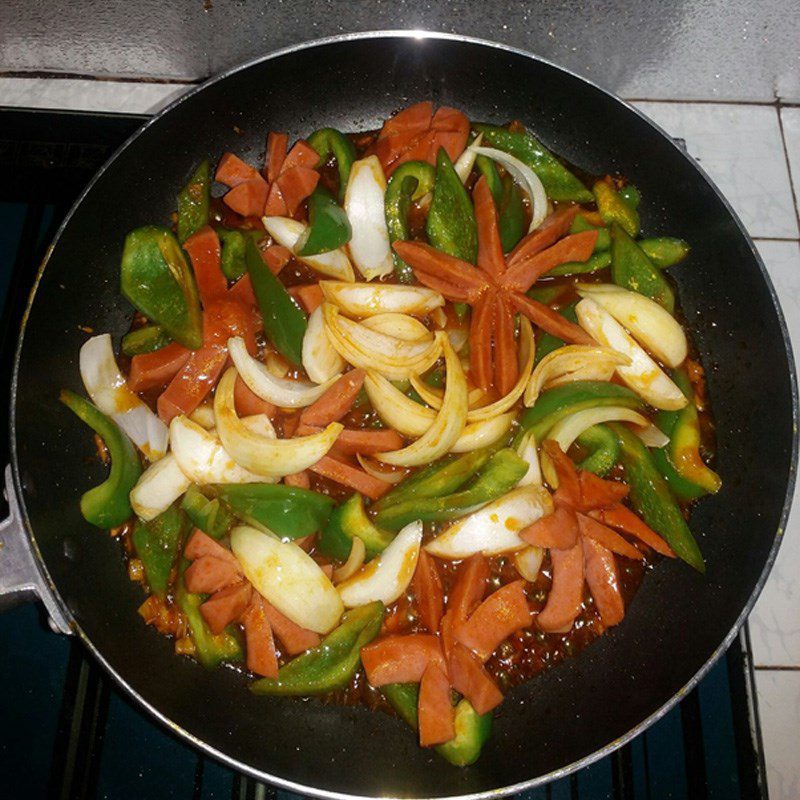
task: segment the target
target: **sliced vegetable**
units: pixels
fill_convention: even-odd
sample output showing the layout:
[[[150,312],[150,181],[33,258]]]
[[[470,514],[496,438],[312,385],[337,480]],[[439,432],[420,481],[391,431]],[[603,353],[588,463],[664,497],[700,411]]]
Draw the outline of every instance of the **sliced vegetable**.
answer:
[[[611,224],[612,279],[617,285],[640,293],[652,299],[672,314],[675,303],[674,291],[665,277],[653,264],[644,252],[622,227],[616,224]]]
[[[129,495],[130,504],[133,511],[141,519],[148,522],[163,513],[189,488],[191,482],[181,469],[173,453],[168,453],[164,457],[153,463],[142,473]]]
[[[454,164],[454,169],[463,183],[466,183],[476,163],[477,154],[473,149],[481,145],[483,138],[482,134],[478,134],[467,148],[463,151]]]
[[[336,250],[349,242],[352,234],[351,224],[345,212],[325,189],[321,187],[317,187],[308,199],[308,206],[309,224],[295,245],[298,256],[312,256]]]
[[[589,428],[577,437],[578,444],[588,452],[585,458],[579,465],[580,469],[591,472],[601,477],[608,473],[618,461],[619,445],[615,435],[606,425],[599,424]]]
[[[343,607],[338,594],[327,576],[311,557],[295,544],[290,542],[283,542],[271,535],[247,526],[240,526],[231,531],[231,549],[241,565],[245,575],[255,589],[283,614],[300,626],[319,633],[326,633],[334,628],[341,618]]]
[[[123,336],[121,347],[123,353],[130,357],[141,354],[150,353],[165,347],[172,342],[172,338],[160,325],[146,325]]]
[[[514,553],[512,557],[515,567],[522,578],[529,582],[533,583],[538,577],[545,552],[543,548],[535,546],[527,546],[527,547]]]
[[[333,128],[323,128],[314,132],[307,138],[307,142],[320,156],[319,166],[325,163],[332,155],[335,159],[339,177],[339,199],[343,202],[351,168],[356,158],[355,147],[349,137]]]
[[[100,528],[109,529],[122,524],[130,517],[132,512],[129,495],[140,476],[142,471],[139,458],[133,445],[115,422],[86,400],[69,390],[62,390],[58,399],[101,437],[111,458],[111,467],[107,480],[83,494],[80,502],[81,512],[88,522]]]
[[[520,486],[542,486],[542,478],[537,446],[535,436],[531,430],[524,432],[516,448],[517,453],[528,465],[527,471],[517,484]]]
[[[124,296],[143,314],[152,322],[159,325],[176,341],[191,349],[200,348],[203,342],[203,323],[197,289],[191,270],[177,240],[169,229],[156,226],[145,226],[132,231],[126,236],[121,265],[121,289]]]
[[[684,260],[690,251],[690,244],[683,239],[672,237],[659,237],[639,240],[637,244],[655,266],[661,269],[670,267]]]
[[[197,486],[192,483],[184,495],[181,506],[186,513],[194,527],[198,528],[215,539],[219,539],[228,533],[236,522],[236,517],[216,498],[208,499]]]
[[[338,282],[323,280],[320,285],[326,300],[334,304],[347,314],[358,317],[370,317],[389,313],[396,314],[424,316],[444,305],[444,298],[438,292],[419,286],[405,286],[394,284],[379,284]]]
[[[569,261],[561,264],[548,271],[547,275],[551,277],[576,275],[579,274],[591,274],[607,268],[612,264],[612,257],[609,251],[596,252],[585,261]]]
[[[362,320],[361,324],[368,329],[409,342],[431,341],[432,333],[422,322],[407,314],[391,313],[379,313],[374,316],[370,316]]]
[[[616,222],[630,237],[636,237],[639,232],[640,224],[639,215],[634,205],[626,201],[614,188],[610,180],[602,180],[596,182],[593,187],[593,191],[597,205],[598,211],[604,222],[609,225]]]
[[[132,533],[132,540],[137,556],[142,562],[147,583],[151,591],[161,597],[165,597],[169,584],[171,574],[184,540],[189,531],[189,521],[183,511],[176,504],[148,522],[137,520]]]
[[[204,160],[197,168],[187,183],[178,194],[177,223],[178,238],[181,243],[185,242],[190,236],[208,224],[210,208],[210,190],[211,182],[210,165],[208,160]]]
[[[515,418],[514,411],[491,418],[467,424],[459,438],[451,449],[451,453],[467,453],[476,449],[488,447],[500,443],[510,430]]]
[[[366,514],[362,496],[358,492],[334,509],[318,540],[318,547],[321,552],[341,562],[349,558],[354,538],[360,539],[366,547],[366,559],[371,559],[383,552],[394,538],[394,534],[377,527]]]
[[[344,371],[346,363],[333,346],[326,331],[322,309],[320,305],[311,313],[303,340],[302,351],[302,359],[303,367],[311,380],[318,384],[326,384]]]

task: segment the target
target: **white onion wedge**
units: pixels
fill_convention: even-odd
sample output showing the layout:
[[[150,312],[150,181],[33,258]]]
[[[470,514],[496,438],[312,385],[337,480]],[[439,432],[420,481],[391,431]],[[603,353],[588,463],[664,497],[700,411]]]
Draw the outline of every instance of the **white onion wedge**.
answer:
[[[430,343],[433,339],[433,333],[420,321],[409,315],[394,313],[383,313],[362,320],[360,324],[369,329],[404,341],[415,342],[424,341]]]
[[[375,155],[355,161],[352,165],[345,193],[344,208],[352,228],[352,236],[347,246],[353,262],[367,281],[390,274],[393,270],[393,262],[385,216],[385,193],[387,184],[381,164]]]
[[[580,297],[589,297],[602,307],[642,345],[660,361],[670,367],[677,367],[685,360],[688,350],[687,338],[682,327],[669,312],[653,300],[639,293],[611,284],[579,284],[577,288]]]
[[[466,183],[473,169],[478,153],[474,150],[481,145],[483,138],[483,134],[479,133],[471,144],[462,153],[454,164],[454,169],[462,183]]]
[[[441,407],[443,400],[444,390],[433,387],[423,380],[419,375],[412,373],[409,377],[410,383],[417,393],[426,404],[437,410]],[[470,410],[478,408],[485,395],[484,391],[477,387],[475,387],[468,392],[468,406]],[[457,349],[454,345],[453,349],[457,351]]]
[[[398,469],[389,469],[384,465],[380,465],[359,453],[355,456],[363,470],[373,477],[391,484],[396,484],[403,480],[408,473],[406,470]]]
[[[81,348],[79,359],[80,374],[87,392],[100,411],[112,418],[151,462],[156,461],[166,453],[168,444],[168,428],[130,388],[118,367],[114,354],[110,334],[103,334],[89,338]]]
[[[364,387],[373,407],[383,422],[388,426],[395,429],[403,436],[417,438],[421,436],[429,429],[436,417],[436,412],[410,399],[398,389],[386,378],[374,371],[368,369],[364,384]]]
[[[461,435],[451,449],[451,453],[465,453],[494,444],[502,437],[508,433],[515,418],[515,412],[509,412],[495,417],[466,425]]]
[[[231,337],[228,341],[228,352],[240,376],[249,389],[262,399],[284,408],[298,408],[307,407],[320,398],[338,376],[338,374],[322,384],[311,383],[275,377],[263,363],[249,354],[244,341],[241,337]]]
[[[644,350],[606,310],[587,297],[581,300],[576,307],[576,313],[580,324],[596,341],[629,357],[631,361],[630,365],[616,367],[617,373],[626,384],[652,406],[658,409],[676,410],[684,407],[688,401],[681,391]]]
[[[253,473],[239,465],[225,448],[214,431],[207,431],[181,414],[174,418],[170,425],[170,434],[172,450],[175,460],[186,478],[200,485],[215,483],[236,483],[273,482],[273,480]],[[259,435],[272,433],[271,425],[265,415],[255,415],[267,421]],[[259,421],[250,417],[250,426]]]
[[[538,576],[544,556],[544,549],[536,546],[530,546],[513,554],[512,558],[515,566],[518,572],[523,579],[529,582],[534,582]]]
[[[354,366],[367,369],[374,369],[392,380],[400,380],[408,377],[411,372],[422,372],[430,368],[438,358],[441,351],[442,339],[434,337],[429,341],[406,341],[372,330],[366,326],[342,316],[337,307],[326,302],[322,307],[327,331],[333,345],[344,359]]]
[[[517,453],[522,459],[528,463],[528,470],[519,482],[517,486],[531,485],[542,486],[542,477],[537,445],[533,432],[529,430],[523,435],[517,448]]]
[[[629,365],[631,361],[629,357],[610,348],[597,345],[567,345],[558,348],[544,357],[535,368],[525,390],[524,402],[527,407],[533,406],[542,390],[575,380],[609,380],[618,365]]]
[[[204,429],[209,430],[215,427],[215,419],[213,409],[213,403],[203,403],[196,408],[192,413],[188,415],[189,419],[199,425]]]
[[[654,424],[650,423],[649,425],[643,428],[636,428],[634,431],[644,444],[649,447],[659,449],[664,447],[670,442],[670,438]]]
[[[430,428],[416,441],[402,449],[376,454],[376,459],[393,465],[411,467],[431,463],[448,452],[460,437],[465,427],[468,410],[468,396],[466,378],[460,361],[445,333],[439,332],[435,335],[442,347],[445,359],[446,383],[443,404]]]
[[[325,326],[321,307],[317,307],[312,313],[309,318],[302,346],[302,364],[309,378],[317,384],[325,384],[344,371],[346,364],[344,360],[330,342]]]
[[[353,536],[352,541],[351,550],[347,560],[343,565],[334,570],[332,578],[334,583],[338,584],[346,580],[357,572],[363,566],[366,553],[366,548],[362,539],[358,536]]]
[[[227,370],[217,386],[214,403],[218,434],[225,448],[239,465],[258,475],[276,478],[299,472],[313,465],[328,452],[343,429],[340,423],[332,423],[319,433],[290,439],[271,439],[252,432],[236,414],[234,403],[234,389],[236,377],[236,369],[232,367]]]
[[[305,233],[307,228],[305,223],[287,217],[271,216],[264,216],[262,220],[263,225],[273,240],[293,252],[295,257],[321,274],[344,281],[355,281],[354,271],[346,252],[341,248],[311,256],[300,256],[295,251],[298,242]]]
[[[439,558],[450,560],[467,558],[477,553],[482,553],[487,556],[515,552],[528,546],[518,535],[520,531],[553,511],[553,505],[549,492],[541,487],[524,485],[513,490],[454,523],[424,547],[427,552]]]
[[[393,603],[405,592],[413,577],[419,555],[423,529],[421,521],[414,521],[402,528],[394,539],[382,553],[359,569],[356,573],[336,587],[344,607],[351,608],[380,600],[386,605]]]
[[[357,317],[368,317],[385,313],[394,313],[424,316],[444,305],[444,297],[439,293],[425,287],[385,283],[387,284],[354,283],[331,281],[320,281],[320,286],[327,301],[333,303],[348,314]]]
[[[283,542],[276,537],[247,526],[240,526],[231,531],[231,549],[239,562],[246,577],[257,591],[283,614],[299,626],[323,634],[329,632],[339,621],[344,609],[336,589],[317,563],[295,543]]]
[[[144,471],[130,493],[129,499],[133,510],[139,518],[145,521],[150,521],[163,512],[189,488],[191,482],[185,475],[178,464],[173,453],[167,453],[164,457],[153,463]]]
[[[641,428],[647,428],[650,424],[648,419],[634,410],[619,406],[609,406],[585,409],[569,415],[560,420],[551,428],[546,438],[557,442],[562,451],[566,453],[575,440],[589,428],[595,425],[613,421],[633,423]]]
[[[517,158],[503,151],[494,148],[478,147],[473,146],[471,147],[477,155],[483,155],[501,164],[515,180],[519,184],[528,192],[531,203],[532,216],[528,231],[532,231],[540,225],[548,214],[548,206],[546,193],[542,182],[533,170]]]

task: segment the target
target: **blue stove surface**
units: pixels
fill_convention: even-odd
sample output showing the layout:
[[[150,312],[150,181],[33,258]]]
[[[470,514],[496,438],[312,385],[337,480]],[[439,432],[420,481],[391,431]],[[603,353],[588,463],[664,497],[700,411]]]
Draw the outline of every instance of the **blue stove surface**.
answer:
[[[296,800],[296,795],[268,787],[219,764],[173,736],[127,700],[78,642],[50,632],[40,607],[22,606],[0,615],[0,639],[4,656],[0,661],[0,796],[11,800],[49,798],[106,798],[116,800],[192,800],[270,798]],[[667,800],[722,800],[766,797],[757,720],[752,704],[752,677],[747,637],[741,637],[683,702],[633,742],[577,774],[518,796],[527,800]],[[19,321],[41,256],[73,199],[109,154],[139,125],[143,118],[103,115],[0,111],[0,166],[5,177],[0,190],[0,370],[6,382],[0,389],[0,415],[7,412],[9,378]],[[0,441],[0,454],[8,460],[8,443],[5,434]]]

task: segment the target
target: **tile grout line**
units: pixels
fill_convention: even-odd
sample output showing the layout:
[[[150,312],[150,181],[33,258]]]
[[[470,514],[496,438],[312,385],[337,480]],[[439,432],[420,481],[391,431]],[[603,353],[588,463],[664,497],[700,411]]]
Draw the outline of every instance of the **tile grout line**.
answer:
[[[785,133],[782,116],[780,107],[776,109],[784,156],[786,164],[795,212],[796,221],[798,226],[798,232],[800,232],[800,209],[798,205],[798,190],[800,190],[800,184],[796,188],[791,164]],[[797,179],[800,180],[800,175]]]
[[[757,664],[753,666],[756,671],[772,672],[800,672],[800,665],[760,665]]]

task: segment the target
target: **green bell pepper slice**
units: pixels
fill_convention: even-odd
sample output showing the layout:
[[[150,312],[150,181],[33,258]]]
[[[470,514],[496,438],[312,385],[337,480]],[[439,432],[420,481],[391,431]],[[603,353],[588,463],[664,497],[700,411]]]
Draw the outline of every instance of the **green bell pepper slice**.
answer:
[[[375,524],[390,531],[396,531],[415,520],[426,522],[439,522],[451,520],[463,516],[478,507],[487,504],[511,490],[527,472],[528,464],[510,448],[504,448],[493,455],[483,469],[479,472],[470,486],[455,493],[439,497],[414,498],[392,505],[376,514]]]
[[[403,164],[394,171],[388,182],[385,197],[385,215],[390,243],[400,240],[407,240],[410,236],[408,221],[408,213],[412,202],[420,199],[433,190],[436,178],[436,171],[432,165],[421,161],[410,161]],[[407,283],[413,281],[413,269],[392,250],[395,275],[400,282]]]
[[[596,182],[593,187],[593,191],[599,214],[607,224],[617,223],[629,236],[636,237],[640,229],[640,221],[638,212],[635,207],[628,203],[608,182],[602,180]]]
[[[475,132],[483,134],[483,144],[502,150],[516,157],[532,169],[540,179],[549,198],[558,201],[573,201],[581,203],[593,202],[595,196],[564,165],[529,132],[513,132],[503,127],[475,122],[472,127]]]
[[[352,230],[348,217],[344,211],[326,189],[317,187],[309,198],[308,203],[309,224],[297,244],[296,251],[300,256],[309,256],[331,251],[340,248],[350,240],[352,234]]]
[[[280,668],[277,679],[262,678],[254,682],[250,688],[255,694],[301,696],[326,693],[346,686],[360,665],[360,651],[379,634],[386,608],[379,600],[350,610],[343,615],[340,625],[324,638],[320,645],[305,652]]]
[[[638,210],[642,198],[640,190],[634,184],[628,184],[618,190],[618,193],[624,202],[625,202],[635,210]]]
[[[535,364],[537,364],[546,356],[557,349],[565,345],[565,341],[551,334],[544,332],[539,336],[535,346]],[[564,318],[573,323],[577,324],[576,303],[574,302],[562,308],[559,312]],[[542,302],[548,302],[537,297],[533,297],[533,299],[538,299]],[[529,290],[528,294],[530,297],[533,290]]]
[[[689,243],[682,239],[675,237],[656,237],[639,240],[637,244],[657,268],[664,269],[681,262],[687,257],[691,249]]]
[[[591,472],[601,477],[605,475],[612,469],[619,459],[619,443],[613,431],[604,424],[597,424],[583,432],[577,439],[578,444],[586,450],[587,454],[582,462],[578,465],[580,469]]]
[[[178,505],[174,504],[161,514],[147,522],[137,518],[132,535],[132,539],[137,555],[142,562],[146,578],[151,591],[161,597],[166,595],[170,576],[190,527],[187,516]]]
[[[353,539],[357,537],[361,539],[365,546],[367,561],[383,551],[394,538],[394,534],[380,529],[372,523],[364,508],[363,497],[357,492],[333,511],[328,522],[318,540],[317,547],[323,553],[339,561],[346,562],[352,548]]]
[[[282,539],[291,540],[307,536],[323,529],[327,523],[334,506],[334,501],[328,496],[306,489],[279,484],[251,483],[247,484],[216,484],[209,487],[209,491],[226,505],[233,514],[258,527],[264,527]]]
[[[100,528],[109,529],[120,525],[130,518],[133,512],[129,500],[130,493],[142,473],[140,458],[133,444],[114,421],[97,409],[93,404],[69,390],[61,390],[59,400],[72,411],[101,437],[110,455],[111,467],[108,477],[104,482],[84,493],[81,498],[80,505],[82,514],[88,522]]]
[[[333,128],[323,128],[314,132],[308,137],[307,142],[320,156],[320,165],[333,155],[335,159],[339,176],[339,201],[343,202],[352,166],[357,157],[355,146],[349,138],[339,131]]]
[[[570,288],[569,284],[560,283],[549,285],[536,285],[527,291],[527,296],[546,305],[550,305],[560,299]]]
[[[193,274],[185,255],[175,237],[169,229],[158,226],[145,226],[133,230],[126,236],[121,263],[121,289],[124,296],[143,314],[154,323],[160,325],[167,334],[189,349],[200,349],[203,341],[203,322],[198,293]]]
[[[638,292],[654,300],[671,313],[674,313],[675,298],[674,292],[667,279],[653,264],[645,253],[620,225],[612,222],[611,229],[612,279],[614,283],[630,290]]]
[[[166,346],[172,342],[172,337],[159,325],[150,324],[123,335],[121,346],[123,353],[128,357],[153,352]]]
[[[564,276],[580,274],[590,274],[610,267],[612,262],[611,252],[607,251],[595,252],[586,262],[566,262],[555,267],[547,272],[548,276]]]
[[[611,245],[610,234],[607,227],[603,226],[596,226],[587,221],[583,215],[579,214],[575,217],[568,233],[572,234],[594,230],[598,231],[598,235],[594,250],[595,253],[608,250]],[[552,270],[547,274],[553,274]]]
[[[188,592],[185,586],[183,575],[190,562],[182,558],[176,584],[175,597],[176,603],[187,618],[198,661],[207,669],[217,668],[223,661],[234,662],[243,661],[244,655],[240,640],[234,628],[230,626],[218,635],[213,634],[206,623],[199,609],[207,596]]]
[[[206,497],[197,485],[192,484],[184,494],[181,506],[190,520],[193,526],[199,528],[214,539],[219,539],[226,535],[237,522],[236,516],[217,498],[210,499]]]
[[[457,174],[445,149],[440,147],[436,161],[436,176],[432,199],[427,218],[426,229],[429,241],[436,248],[450,255],[474,264],[478,254],[477,227],[474,210],[469,194]]]
[[[518,186],[514,182],[510,175],[501,176],[494,162],[485,156],[476,157],[476,167],[486,179],[494,200],[498,216],[498,225],[503,253],[510,252],[523,236],[525,232],[525,211],[522,194]]]
[[[442,757],[455,766],[467,766],[472,764],[478,759],[483,745],[490,736],[492,727],[492,713],[488,712],[479,716],[467,699],[462,699],[456,706],[454,723],[455,736],[451,741],[435,747],[435,751]],[[380,688],[383,694],[401,718],[414,730],[418,730],[418,707],[419,685],[412,683],[407,684],[388,684]]]
[[[205,159],[197,168],[187,183],[178,194],[177,221],[177,228],[178,238],[181,244],[203,227],[208,224],[210,211],[211,172],[209,161]]]
[[[721,487],[721,478],[703,462],[700,452],[701,437],[699,419],[692,385],[685,370],[679,368],[672,371],[672,379],[679,387],[689,401],[688,405],[678,411],[660,411],[655,418],[656,425],[671,439],[668,445],[653,452],[653,457],[663,476],[678,499],[686,502],[711,493],[716,493]]]
[[[246,266],[262,316],[265,334],[270,341],[286,359],[299,367],[302,363],[302,345],[307,325],[306,316],[290,295],[279,279],[271,272],[264,262],[258,249],[253,241],[249,239],[246,243]]]
[[[613,406],[620,406],[638,411],[644,410],[645,405],[639,396],[626,387],[606,381],[577,381],[554,387],[544,392],[538,397],[535,404],[524,413],[520,421],[523,430],[531,430],[537,442],[542,442],[554,425],[562,419],[576,412],[591,408]]]
[[[634,433],[620,423],[608,423],[620,443],[620,455],[626,481],[630,490],[630,500],[634,509],[650,527],[664,538],[676,555],[701,573],[705,572],[704,560],[696,541],[684,518],[680,508],[671,493],[667,483],[660,473],[648,449]]]
[[[221,226],[216,229],[221,245],[221,268],[223,273],[229,280],[234,281],[238,280],[247,272],[246,257],[246,247],[248,239],[252,239],[255,244],[264,238],[264,232],[256,230],[241,230]]]

